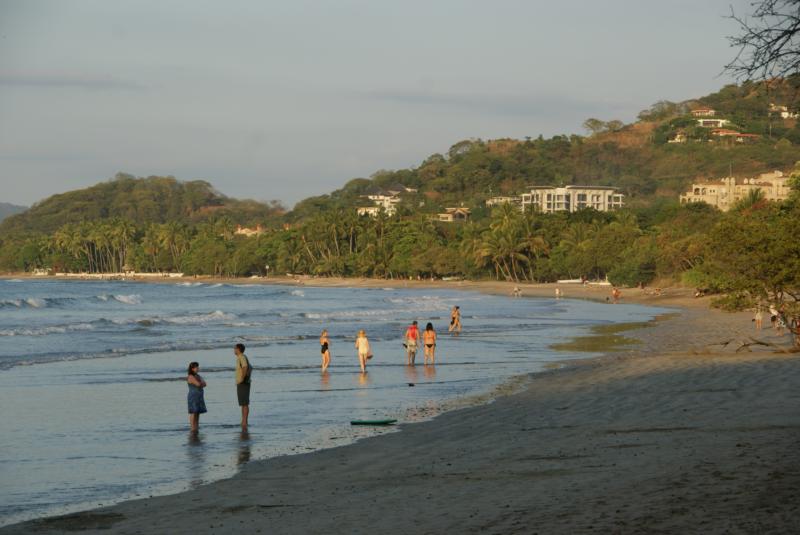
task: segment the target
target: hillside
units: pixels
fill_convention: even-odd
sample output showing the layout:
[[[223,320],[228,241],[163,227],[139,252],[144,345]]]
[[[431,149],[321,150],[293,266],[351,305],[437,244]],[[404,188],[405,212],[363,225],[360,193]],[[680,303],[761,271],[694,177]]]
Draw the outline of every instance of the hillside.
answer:
[[[432,154],[415,168],[375,172],[369,179],[354,179],[330,194],[308,198],[298,203],[289,217],[293,220],[302,220],[322,211],[358,206],[364,202],[360,197],[369,187],[398,183],[417,189],[418,193],[406,196],[406,210],[434,212],[445,206],[464,205],[478,210],[476,216],[484,215],[483,202],[491,196],[522,193],[527,186],[553,184],[561,185],[578,184],[616,186],[626,195],[626,201],[633,206],[647,206],[659,197],[676,198],[694,179],[726,176],[730,171],[736,176],[750,176],[775,169],[790,170],[800,158],[800,125],[795,113],[800,107],[800,78],[760,84],[729,85],[710,95],[681,102],[660,101],[639,114],[639,121],[626,125],[619,121],[586,120],[587,136],[575,135],[519,139],[463,140],[453,145],[446,154]],[[700,126],[692,111],[702,107],[715,108],[715,118],[725,121],[723,130]]]
[[[0,202],[0,221],[1,221],[12,215],[20,213],[25,211],[28,207],[8,203]]]
[[[130,175],[120,173],[113,179],[87,188],[54,195],[35,204],[28,211],[9,217],[0,224],[0,235],[22,233],[52,233],[65,224],[112,219],[125,219],[136,225],[171,222],[194,223],[226,216],[235,224],[266,223],[282,213],[282,208],[276,203],[266,204],[250,200],[238,200],[224,196],[205,181],[179,181],[172,177],[158,177],[136,178]]]

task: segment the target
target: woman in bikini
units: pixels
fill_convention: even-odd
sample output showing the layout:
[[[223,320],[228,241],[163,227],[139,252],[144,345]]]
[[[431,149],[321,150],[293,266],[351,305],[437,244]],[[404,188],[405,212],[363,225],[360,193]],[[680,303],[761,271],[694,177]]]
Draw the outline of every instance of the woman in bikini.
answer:
[[[432,323],[428,322],[426,328],[423,334],[424,352],[424,364],[428,364],[428,358],[431,364],[435,364],[436,335],[436,333],[433,328]]]
[[[323,329],[320,336],[319,341],[321,347],[320,351],[322,356],[322,372],[326,371],[330,364],[330,352],[329,348],[330,344],[327,329]]]

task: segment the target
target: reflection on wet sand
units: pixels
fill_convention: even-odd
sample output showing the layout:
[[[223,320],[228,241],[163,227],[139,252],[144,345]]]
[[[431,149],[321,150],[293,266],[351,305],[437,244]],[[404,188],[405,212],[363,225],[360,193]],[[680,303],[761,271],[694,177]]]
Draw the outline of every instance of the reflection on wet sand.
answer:
[[[369,378],[369,374],[366,372],[361,372],[363,373],[359,373],[358,380],[359,385],[362,386],[368,386],[370,382]]]
[[[205,474],[206,454],[203,442],[202,435],[198,432],[194,431],[190,431],[188,436],[186,452],[187,452],[189,483],[192,488],[198,487],[204,483],[203,478]]]
[[[423,369],[425,378],[429,380],[431,380],[435,379],[436,375],[436,371],[435,366],[431,364],[432,365],[425,365]]]
[[[416,383],[418,379],[418,371],[415,365],[406,366],[405,371],[406,378],[409,383]]]
[[[327,371],[323,371],[321,375],[320,381],[322,390],[328,390],[330,385],[330,373]]]
[[[251,455],[251,451],[250,436],[248,431],[242,431],[239,435],[239,448],[238,448],[236,464],[240,466],[250,461]]]

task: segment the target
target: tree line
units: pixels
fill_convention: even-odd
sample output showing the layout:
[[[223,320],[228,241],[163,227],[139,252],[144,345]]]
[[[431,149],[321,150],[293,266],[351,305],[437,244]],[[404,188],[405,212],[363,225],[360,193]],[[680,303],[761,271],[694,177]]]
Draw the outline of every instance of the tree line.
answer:
[[[521,212],[515,205],[500,205],[486,218],[462,224],[439,223],[422,214],[369,217],[357,215],[354,210],[329,210],[288,228],[270,228],[256,237],[237,236],[234,221],[226,216],[200,223],[170,222],[138,225],[122,218],[65,225],[50,235],[0,240],[0,270],[27,271],[37,268],[76,272],[118,272],[124,268],[147,272],[180,271],[185,273],[229,277],[258,275],[287,273],[321,276],[399,278],[461,277],[534,282],[548,282],[567,278],[608,279],[616,285],[660,284],[678,281],[727,296],[724,304],[739,308],[760,299],[796,302],[800,297],[800,244],[795,235],[800,219],[800,196],[795,189],[791,199],[783,203],[766,202],[759,194],[751,195],[727,214],[702,203],[683,205],[666,200],[645,209],[626,209],[615,212],[582,211],[574,213]]]

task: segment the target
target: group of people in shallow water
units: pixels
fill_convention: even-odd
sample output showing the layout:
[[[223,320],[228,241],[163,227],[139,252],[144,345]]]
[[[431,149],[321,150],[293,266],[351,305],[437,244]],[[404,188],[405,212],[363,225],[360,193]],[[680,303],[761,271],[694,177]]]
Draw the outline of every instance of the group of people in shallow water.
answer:
[[[404,346],[406,353],[408,366],[414,366],[419,346],[423,344],[424,365],[435,365],[437,336],[432,324],[428,322],[424,331],[420,333],[418,323],[415,319],[407,328],[404,334]],[[252,367],[245,353],[245,347],[242,343],[234,345],[234,355],[236,359],[236,384],[237,398],[241,411],[241,431],[247,431],[248,425],[249,407]],[[193,433],[199,432],[199,415],[207,412],[204,397],[204,390],[206,383],[199,373],[200,366],[198,362],[190,362],[187,371],[187,380],[188,388],[187,401],[190,427]],[[366,364],[373,356],[365,330],[360,329],[355,340],[355,346],[362,375],[366,373]],[[325,373],[331,362],[331,344],[327,328],[323,329],[319,339],[322,362],[322,372]],[[458,337],[462,329],[460,306],[454,306],[451,311],[448,331]]]

